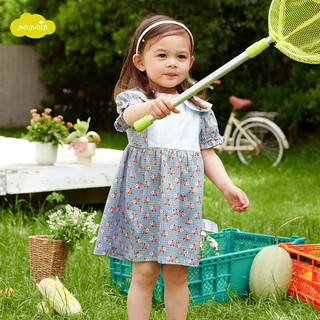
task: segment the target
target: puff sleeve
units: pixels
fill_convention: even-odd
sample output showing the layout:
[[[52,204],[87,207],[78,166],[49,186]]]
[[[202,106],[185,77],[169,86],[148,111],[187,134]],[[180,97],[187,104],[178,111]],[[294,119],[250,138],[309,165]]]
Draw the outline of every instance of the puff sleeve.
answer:
[[[212,110],[207,111],[209,112],[203,112],[200,121],[200,133],[199,140],[200,148],[201,150],[211,148],[215,146],[223,143],[224,141],[223,137],[219,134],[218,124],[215,116]]]
[[[121,92],[116,98],[117,113],[119,114],[119,115],[114,124],[114,126],[117,131],[124,132],[129,128],[123,117],[123,113],[126,108],[131,105],[141,103],[146,101],[145,97],[144,96],[141,92],[134,90],[128,90],[130,91]]]

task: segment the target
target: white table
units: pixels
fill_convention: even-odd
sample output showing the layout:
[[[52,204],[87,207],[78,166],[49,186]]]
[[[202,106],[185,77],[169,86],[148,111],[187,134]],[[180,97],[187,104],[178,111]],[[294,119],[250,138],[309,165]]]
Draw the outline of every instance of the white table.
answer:
[[[41,166],[36,163],[34,159],[34,144],[24,139],[7,138],[0,136],[0,195],[20,194],[68,190],[106,187],[110,186],[117,170],[122,155],[122,151],[118,150],[98,148],[91,164],[78,164],[72,149],[68,149],[68,146],[59,146],[57,162],[51,166]]]

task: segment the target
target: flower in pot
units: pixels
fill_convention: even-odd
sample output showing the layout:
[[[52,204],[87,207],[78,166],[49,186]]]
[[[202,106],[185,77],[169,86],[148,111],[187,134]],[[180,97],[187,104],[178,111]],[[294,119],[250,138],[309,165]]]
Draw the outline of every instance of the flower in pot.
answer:
[[[63,120],[63,116],[61,115],[54,117],[51,116],[52,108],[45,108],[41,114],[36,108],[30,110],[32,117],[30,124],[27,128],[28,131],[24,138],[28,139],[31,142],[35,142],[35,156],[37,164],[46,165],[53,164],[57,158],[58,144],[62,145],[68,141],[66,139],[69,134],[69,130],[72,126],[72,123],[68,122],[66,125]]]
[[[72,207],[72,206],[68,204],[52,212],[49,216],[47,222],[50,228],[50,232],[51,234],[47,237],[51,240],[59,240],[63,241],[66,246],[72,251],[75,249],[78,242],[82,239],[93,237],[90,241],[92,244],[96,239],[95,235],[100,224],[94,224],[94,219],[97,214],[96,210],[91,214],[83,211],[76,207]]]
[[[88,131],[89,127],[90,119],[89,117],[87,121],[81,121],[78,119],[76,124],[73,126],[74,130],[67,138],[70,143],[70,148],[72,147],[77,158],[79,163],[90,163],[92,157],[95,153],[97,146],[101,140],[100,136],[94,131]]]
[[[81,239],[88,239],[93,238],[89,241],[92,243],[96,240],[96,234],[99,224],[95,224],[94,219],[97,213],[95,212],[90,214],[81,210],[77,207],[73,207],[68,204],[64,206],[59,206],[49,214],[47,222],[50,229],[50,235],[45,235],[29,236],[30,269],[32,278],[36,281],[40,281],[45,278],[56,275],[63,277],[69,252],[75,250],[77,245]]]

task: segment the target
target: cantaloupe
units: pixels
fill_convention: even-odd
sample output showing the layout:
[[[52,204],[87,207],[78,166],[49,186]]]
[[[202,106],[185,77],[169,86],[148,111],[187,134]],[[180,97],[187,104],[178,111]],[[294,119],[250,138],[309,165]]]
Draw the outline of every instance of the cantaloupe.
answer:
[[[285,223],[277,230],[275,238],[276,244],[277,245],[264,247],[256,256],[253,261],[250,271],[249,280],[249,287],[251,292],[258,298],[266,299],[273,297],[278,298],[282,293],[287,291],[290,285],[292,276],[292,261],[287,251],[278,246],[278,233],[285,225],[301,217],[297,217]]]
[[[249,279],[249,285],[250,289],[256,297],[265,299],[273,297],[278,298],[282,293],[287,291],[291,283],[292,271],[292,262],[290,256],[287,251],[277,245],[273,246],[269,246],[262,249],[255,257],[251,267]]]

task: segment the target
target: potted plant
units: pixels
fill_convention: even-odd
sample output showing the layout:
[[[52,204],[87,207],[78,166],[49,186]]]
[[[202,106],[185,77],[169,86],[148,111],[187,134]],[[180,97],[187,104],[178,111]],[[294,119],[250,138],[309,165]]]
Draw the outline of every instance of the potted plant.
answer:
[[[60,206],[48,216],[47,222],[50,229],[50,235],[45,235],[29,236],[30,269],[32,278],[36,281],[40,281],[45,278],[58,275],[62,279],[64,272],[69,252],[75,250],[76,246],[81,239],[88,238],[95,236],[99,225],[94,223],[94,219],[97,213],[95,211],[91,214],[81,211],[79,208],[68,205]],[[94,242],[97,237],[93,237],[90,242]]]
[[[92,157],[95,153],[97,146],[101,140],[100,136],[94,131],[88,131],[89,127],[90,119],[89,117],[87,121],[81,121],[78,119],[76,124],[73,126],[74,130],[67,138],[70,143],[70,148],[72,147],[77,158],[79,163],[90,163]]]
[[[51,116],[52,108],[45,108],[41,114],[38,110],[34,108],[30,110],[32,117],[30,124],[27,128],[28,132],[25,136],[30,142],[35,142],[35,159],[38,164],[43,165],[50,165],[56,162],[57,157],[58,145],[62,145],[68,141],[66,139],[69,133],[69,129],[73,126],[69,121],[66,125],[63,120],[63,116],[59,115],[55,117]]]

